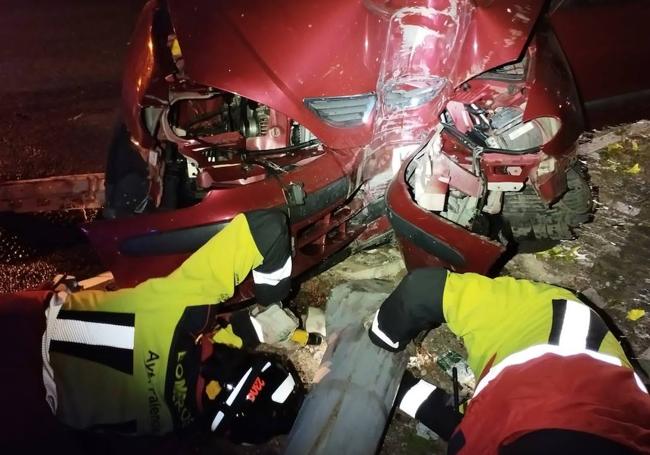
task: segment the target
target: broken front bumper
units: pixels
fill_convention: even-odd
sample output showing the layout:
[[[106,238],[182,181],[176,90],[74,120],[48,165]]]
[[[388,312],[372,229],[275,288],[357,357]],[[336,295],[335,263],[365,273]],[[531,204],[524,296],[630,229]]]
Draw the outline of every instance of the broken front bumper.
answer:
[[[486,237],[474,233],[418,206],[411,196],[406,180],[406,168],[414,158],[405,161],[388,189],[386,197],[388,216],[397,238],[408,270],[424,267],[441,266],[457,272],[472,272],[487,274],[506,249],[503,245]]]

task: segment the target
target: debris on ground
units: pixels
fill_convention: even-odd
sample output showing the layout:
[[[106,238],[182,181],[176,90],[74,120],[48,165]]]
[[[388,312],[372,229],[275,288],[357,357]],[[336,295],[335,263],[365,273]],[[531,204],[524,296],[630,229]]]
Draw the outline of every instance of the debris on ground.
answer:
[[[436,441],[440,439],[440,438],[437,434],[421,423],[418,422],[416,425],[416,435],[424,439],[431,441]]]
[[[462,402],[470,399],[476,386],[476,377],[470,368],[464,357],[459,353],[450,350],[437,359],[436,364],[453,380],[455,374],[457,383],[459,387],[459,397]]]
[[[638,320],[645,315],[645,310],[637,308],[633,308],[635,309],[630,309],[627,313],[627,319],[631,321],[636,321]]]
[[[560,244],[548,250],[546,250],[535,254],[542,259],[551,259],[560,260],[568,262],[586,262],[587,256],[580,252],[580,246],[570,246],[566,244]]]
[[[585,289],[580,292],[585,299],[589,302],[593,304],[602,309],[604,309],[607,305],[607,303],[593,287],[588,287],[590,288]]]
[[[344,280],[381,279],[404,276],[404,265],[398,249],[381,246],[380,247],[368,250],[361,254],[352,256],[349,260],[332,269],[330,273]]]

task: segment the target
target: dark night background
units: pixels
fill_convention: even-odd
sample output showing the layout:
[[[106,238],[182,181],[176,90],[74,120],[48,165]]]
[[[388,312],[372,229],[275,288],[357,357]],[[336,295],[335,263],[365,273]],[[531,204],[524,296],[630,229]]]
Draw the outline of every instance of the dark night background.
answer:
[[[139,11],[145,2],[140,0],[0,0],[0,180],[26,179],[56,175],[104,171],[107,147],[118,112],[122,65],[127,44]]]

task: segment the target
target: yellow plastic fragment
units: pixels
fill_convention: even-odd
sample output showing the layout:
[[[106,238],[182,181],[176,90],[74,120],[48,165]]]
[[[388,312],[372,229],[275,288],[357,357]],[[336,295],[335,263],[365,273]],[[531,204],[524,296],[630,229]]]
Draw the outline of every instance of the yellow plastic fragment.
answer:
[[[639,145],[637,141],[636,140],[632,140],[631,142],[632,150],[636,152],[637,151],[639,151]]]
[[[214,400],[221,391],[222,389],[218,381],[214,380],[212,380],[207,384],[206,389],[206,393],[208,397],[210,400]]]
[[[171,52],[173,57],[177,59],[181,57],[182,55],[181,49],[179,44],[178,39],[174,38],[174,39],[171,46]]]
[[[634,164],[634,165],[625,171],[625,172],[630,174],[635,175],[640,173],[641,169],[640,165],[637,163]]]
[[[627,315],[627,319],[632,320],[630,321],[635,321],[639,319],[645,315],[645,310],[636,308],[638,309],[632,309],[628,311]]]
[[[301,329],[297,329],[292,333],[291,338],[291,340],[296,343],[300,345],[304,346],[307,344],[309,337],[309,333],[306,331]]]
[[[569,262],[573,261],[582,260],[586,259],[586,255],[580,252],[580,246],[571,246],[562,244],[556,246],[551,249],[537,253],[536,254],[537,257],[548,259],[557,259]]]

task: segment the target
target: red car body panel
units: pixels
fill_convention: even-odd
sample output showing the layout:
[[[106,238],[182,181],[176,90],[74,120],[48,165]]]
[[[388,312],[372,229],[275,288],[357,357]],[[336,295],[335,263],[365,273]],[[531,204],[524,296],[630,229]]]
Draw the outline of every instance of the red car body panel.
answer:
[[[430,266],[442,266],[454,271],[463,272],[474,272],[486,274],[490,271],[496,261],[505,251],[505,247],[499,243],[482,236],[470,233],[447,220],[423,209],[413,202],[410,192],[405,183],[406,161],[388,189],[386,201],[390,220],[396,234],[408,270]]]
[[[488,70],[516,60],[520,57],[544,4],[544,0],[531,0],[516,2],[509,0],[494,0],[474,10],[466,38],[453,75],[452,81],[457,85]]]
[[[554,138],[543,146],[543,152],[556,159],[558,172],[550,173],[539,179],[533,179],[533,183],[542,199],[549,203],[553,202],[566,191],[566,181],[563,170],[567,167],[575,149],[575,142],[584,129],[584,117],[579,97],[575,87],[571,72],[554,36],[551,31],[547,31],[536,34],[537,56],[534,71],[534,84],[530,88],[527,106],[524,115],[524,119],[528,120],[539,117],[554,117],[561,120],[561,128]],[[548,90],[551,86],[555,90]]]
[[[129,45],[123,77],[122,94],[122,110],[126,125],[134,140],[144,147],[153,147],[153,139],[144,129],[141,117],[142,101],[148,90],[155,70],[155,65],[152,34],[153,18],[158,6],[156,1],[148,1],[139,17]]]
[[[650,14],[650,2],[643,0],[565,0],[550,18],[553,28],[566,55],[586,110],[588,125],[592,128],[650,117],[650,85],[647,80],[650,69],[650,30],[647,25]]]
[[[191,2],[170,0],[168,4],[174,28],[181,44],[188,74],[196,82],[239,94],[263,103],[293,118],[297,118],[328,146],[336,149],[366,145],[371,141],[371,123],[355,128],[348,128],[345,133],[320,121],[303,103],[304,98],[361,94],[375,91],[388,23],[382,16],[374,14],[359,1],[338,0],[327,2],[288,1],[280,6],[261,0],[237,2],[199,0]],[[530,0],[513,6],[510,0],[496,0],[489,5],[475,9],[460,56],[449,78],[456,85],[489,69],[517,59],[523,49],[544,1]],[[155,76],[152,55],[157,46],[150,34],[157,2],[153,0],[145,8],[134,33],[133,42],[146,41],[146,46],[131,46],[142,51],[130,54],[126,67],[124,96],[129,128],[140,144],[148,144],[150,140],[141,128],[138,108],[143,97],[142,87]],[[433,6],[447,1],[429,1]],[[278,36],[285,45],[278,45]]]
[[[355,147],[369,142],[371,130],[370,125],[347,129],[345,135],[338,129],[323,123],[303,103],[303,98],[368,93],[374,91],[386,34],[386,23],[365,9],[361,1],[333,0],[327,2],[285,1],[280,4],[262,0],[239,2],[204,0],[193,1],[171,0],[169,4],[170,14],[185,58],[187,75],[199,83],[236,93],[263,103],[292,117],[298,119],[324,143],[333,148]]]
[[[486,274],[492,269],[506,249],[502,244],[464,229],[459,230],[459,226],[419,207],[410,195],[404,174],[409,158],[387,191],[387,207],[408,268],[436,265],[463,272],[469,271]],[[532,71],[532,83],[528,88],[528,98],[524,118],[528,120],[538,117],[554,117],[562,120],[560,131],[541,148],[545,154],[556,157],[558,169],[565,169],[570,158],[566,150],[573,150],[575,142],[582,130],[583,120],[578,96],[567,63],[563,58],[553,34],[548,30],[537,34],[533,43],[535,56]],[[542,198],[552,202],[566,190],[566,180],[562,171],[545,175],[544,179],[533,182]],[[485,166],[501,166],[507,162],[521,165],[525,169],[533,155],[514,156],[505,154],[491,153],[483,155]],[[438,253],[432,245],[438,244]],[[556,88],[549,93],[548,87]],[[453,249],[445,255],[444,250]]]

